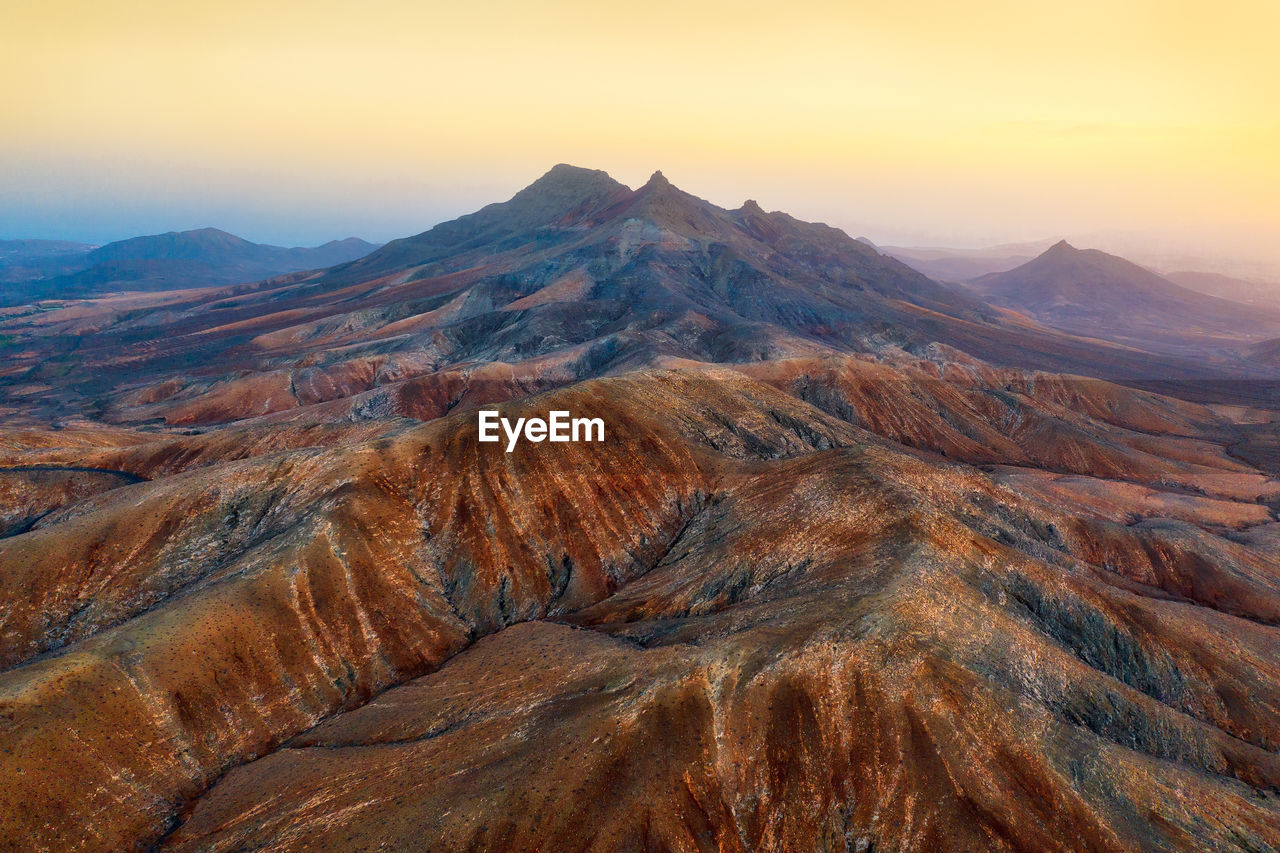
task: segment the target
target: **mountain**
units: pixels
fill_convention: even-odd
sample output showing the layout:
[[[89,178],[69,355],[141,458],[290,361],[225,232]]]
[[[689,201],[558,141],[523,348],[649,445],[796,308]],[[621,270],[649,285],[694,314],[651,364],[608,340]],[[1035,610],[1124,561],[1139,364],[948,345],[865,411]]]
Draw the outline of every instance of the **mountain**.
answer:
[[[659,173],[634,191],[601,172],[560,165],[512,198],[336,266],[218,288],[133,293],[0,311],[0,848],[78,851],[360,850],[1011,851],[1277,849],[1280,840],[1280,408],[1268,387],[1280,369],[1236,361],[1190,360],[1070,335],[946,287],[834,229],[748,204],[727,211],[680,191]],[[477,409],[518,424],[560,410],[605,424],[601,441],[482,443]],[[1176,376],[1225,391],[1233,405],[1211,406],[1134,387]]]
[[[936,343],[997,364],[1139,381],[1195,380],[1217,376],[1214,360],[1152,360],[1150,353],[1056,332],[934,281],[834,228],[764,211],[752,201],[735,210],[722,209],[677,189],[659,173],[633,191],[602,172],[561,165],[507,200],[326,270],[287,275],[224,290],[166,294],[150,307],[139,301],[105,304],[89,313],[28,315],[3,326],[24,354],[10,360],[9,382],[58,380],[23,397],[27,412],[91,414],[118,422],[218,423],[245,416],[357,404],[412,393],[447,404],[460,377],[501,363],[539,390],[583,378],[683,360],[719,363],[847,353],[921,353]],[[66,353],[59,336],[76,334],[77,349]],[[1261,366],[1252,378],[1275,378]]]
[[[961,282],[987,274],[1007,271],[1031,260],[1051,245],[1052,241],[1007,244],[980,249],[882,246],[881,251],[899,260],[926,275],[942,281]]]
[[[982,276],[965,283],[970,292],[991,303],[1024,313],[1054,328],[1135,346],[1177,352],[1214,347],[1238,347],[1280,331],[1280,310],[1248,306],[1192,291],[1124,259],[1095,250],[1080,250],[1062,240],[1034,259],[1009,271]]]
[[[734,211],[720,209],[674,187],[660,172],[633,192],[602,173],[561,165],[509,200],[404,240],[395,241],[364,258],[319,277],[320,285],[360,285],[393,273],[405,284],[436,293],[444,283],[463,304],[458,319],[509,304],[558,323],[567,303],[594,324],[625,303],[637,314],[652,308],[654,329],[639,330],[648,347],[678,355],[709,354],[656,339],[662,323],[692,322],[726,328],[748,322],[773,326],[752,347],[801,332],[806,338],[827,337],[845,344],[854,331],[870,331],[876,323],[912,324],[904,315],[921,307],[971,322],[995,315],[985,305],[943,287],[834,229],[764,212],[753,201]],[[582,292],[557,298],[535,293],[548,284],[576,280]],[[540,323],[507,312],[507,321],[519,321],[526,336]],[[456,287],[459,273],[466,275],[465,287]]]
[[[138,260],[175,260],[194,261],[218,267],[234,267],[241,264],[258,264],[266,266],[309,264],[297,268],[304,269],[332,266],[367,254],[378,247],[357,238],[331,241],[315,248],[284,248],[254,243],[215,228],[205,228],[196,230],[133,238],[105,245],[88,252],[88,260],[93,264]]]
[[[95,248],[95,246],[67,241],[31,239],[27,240],[0,240],[0,263],[5,264],[42,258],[47,258],[83,254]]]
[[[1202,293],[1236,302],[1272,309],[1280,307],[1280,285],[1256,280],[1248,280],[1213,272],[1179,271],[1167,273],[1164,277],[1181,286]]]
[[[283,273],[331,266],[366,255],[377,247],[356,238],[336,240],[314,248],[286,248],[256,244],[214,228],[132,238],[75,253],[75,269],[50,276],[10,281],[0,292],[0,299],[10,304],[40,298],[79,296],[115,290],[160,290],[217,285],[252,281]],[[62,252],[56,257],[65,258],[70,252]]]
[[[95,247],[91,245],[66,241],[48,240],[0,240],[0,286],[10,283],[61,275],[75,270],[84,265],[84,256]]]

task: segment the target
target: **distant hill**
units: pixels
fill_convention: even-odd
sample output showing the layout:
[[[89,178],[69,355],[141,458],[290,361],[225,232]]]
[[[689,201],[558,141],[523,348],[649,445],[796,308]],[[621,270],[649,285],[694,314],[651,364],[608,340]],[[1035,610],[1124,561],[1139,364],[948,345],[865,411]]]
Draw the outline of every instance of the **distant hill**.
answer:
[[[117,290],[164,290],[250,282],[289,272],[328,267],[363,257],[378,247],[355,237],[332,241],[314,248],[288,248],[254,243],[215,228],[201,229],[130,238],[95,248],[85,246],[55,254],[46,246],[46,257],[58,261],[53,275],[40,274],[52,268],[47,259],[44,266],[27,266],[32,275],[7,277],[0,285],[0,303],[12,304],[33,299],[81,296]],[[44,243],[50,241],[14,241],[25,244]],[[28,255],[42,247],[27,247]]]
[[[31,239],[21,240],[0,240],[0,263],[9,263],[44,258],[83,254],[95,248],[93,245],[67,241]]]
[[[47,278],[67,273],[83,267],[87,253],[94,249],[94,245],[56,240],[25,239],[21,240],[0,240],[0,284]]]
[[[880,251],[933,278],[943,281],[960,282],[991,273],[1007,271],[1031,260],[1050,246],[1052,241],[1008,244],[978,249],[885,246],[878,247]]]
[[[1166,273],[1165,278],[1191,290],[1237,302],[1273,308],[1280,306],[1280,283],[1249,280],[1212,272],[1188,271]]]
[[[965,284],[972,293],[996,305],[1022,312],[1041,322],[1065,331],[1150,348],[1173,350],[1207,345],[1237,346],[1280,333],[1280,311],[1259,309],[1191,290],[1124,259],[1095,250],[1080,250],[1062,240],[1034,259],[1011,270],[982,276]]]

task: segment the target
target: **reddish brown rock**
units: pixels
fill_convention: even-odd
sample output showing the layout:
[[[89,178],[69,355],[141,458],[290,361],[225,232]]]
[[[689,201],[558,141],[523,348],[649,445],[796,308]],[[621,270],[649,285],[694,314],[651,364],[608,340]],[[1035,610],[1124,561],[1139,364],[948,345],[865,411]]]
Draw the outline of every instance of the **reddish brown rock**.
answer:
[[[305,849],[560,850],[1265,850],[1280,847],[1280,580],[1275,391],[1264,364],[1223,387],[1208,382],[1231,358],[1155,359],[1146,351],[1058,333],[940,286],[836,230],[758,209],[723,210],[676,190],[660,174],[635,192],[598,173],[561,166],[512,200],[387,246],[355,264],[224,289],[85,300],[0,315],[12,360],[0,382],[0,847],[56,851]],[[476,409],[491,406],[514,418],[560,409],[607,424],[600,444],[478,444]],[[1228,403],[1211,409],[1133,385]]]
[[[6,633],[11,663],[51,650],[0,677],[5,717],[4,833],[51,847],[109,850],[162,837],[174,847],[296,846],[318,838],[345,850],[430,838],[432,846],[588,849],[639,847],[773,849],[861,843],[967,850],[978,843],[1051,850],[1070,837],[1121,850],[1153,831],[1182,850],[1241,836],[1270,844],[1280,830],[1267,790],[1280,783],[1280,705],[1261,698],[1280,678],[1276,629],[1229,614],[1275,598],[1277,568],[1250,548],[1189,526],[1180,536],[1205,565],[1169,561],[1170,535],[1076,517],[993,484],[981,471],[910,455],[801,401],[728,370],[643,374],[590,382],[502,407],[509,414],[561,408],[608,419],[604,445],[478,445],[471,412],[357,443],[212,464],[76,502],[8,541],[5,567],[41,566],[5,589],[45,590],[29,606],[11,597]],[[310,726],[454,659],[453,663],[355,713]],[[1210,582],[1216,570],[1230,599],[1179,584]],[[548,618],[580,627],[510,627]]]

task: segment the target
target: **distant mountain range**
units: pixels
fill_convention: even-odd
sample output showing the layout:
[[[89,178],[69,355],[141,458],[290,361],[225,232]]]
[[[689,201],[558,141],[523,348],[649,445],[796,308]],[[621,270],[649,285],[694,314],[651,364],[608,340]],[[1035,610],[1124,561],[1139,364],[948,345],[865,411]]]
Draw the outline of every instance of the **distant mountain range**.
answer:
[[[993,304],[1019,311],[1049,326],[1071,332],[1146,348],[1178,351],[1209,346],[1236,347],[1280,333],[1280,310],[1240,304],[1191,290],[1124,259],[1096,250],[1080,250],[1062,240],[1034,259],[1008,271],[981,276],[963,284],[971,293]]]
[[[1165,274],[1165,278],[1188,289],[1240,303],[1272,308],[1280,306],[1280,283],[1245,279],[1219,273],[1191,271],[1176,271]]]
[[[930,277],[946,282],[959,282],[996,272],[1003,272],[1030,261],[1052,245],[1052,239],[1034,242],[1007,244],[977,249],[883,246],[880,250]]]
[[[1036,242],[1009,244],[978,249],[884,246],[879,249],[923,273],[942,282],[965,282],[988,274],[1005,272],[1032,260],[1057,241],[1047,240]],[[1280,307],[1280,283],[1257,277],[1251,278],[1210,271],[1198,271],[1192,268],[1173,268],[1144,257],[1139,259],[1140,265],[1187,289],[1236,302],[1267,307]]]
[[[363,256],[378,246],[356,238],[332,241],[314,248],[288,248],[254,243],[215,228],[201,229],[132,238],[97,247],[56,241],[25,240],[0,242],[0,303],[11,304],[38,299],[75,297],[116,290],[166,290],[247,282],[285,273],[331,266]]]
[[[87,253],[96,247],[92,245],[67,241],[34,239],[24,240],[0,240],[0,264],[16,263],[22,261],[30,261],[43,258],[72,256]]]

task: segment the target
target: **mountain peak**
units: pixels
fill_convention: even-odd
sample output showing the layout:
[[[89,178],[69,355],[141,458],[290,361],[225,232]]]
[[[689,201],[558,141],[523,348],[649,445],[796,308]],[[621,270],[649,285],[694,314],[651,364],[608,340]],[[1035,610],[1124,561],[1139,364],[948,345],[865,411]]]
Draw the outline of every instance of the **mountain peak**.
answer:
[[[391,241],[362,259],[349,269],[344,267],[334,275],[346,278],[420,265],[456,253],[464,246],[476,247],[515,235],[549,227],[564,227],[589,224],[594,216],[629,198],[633,192],[604,171],[559,163],[506,201],[488,205],[478,211],[438,225],[418,235]]]
[[[491,206],[493,210],[502,210],[513,226],[527,226],[537,223],[544,223],[572,217],[609,199],[629,192],[625,186],[614,180],[606,171],[583,168],[561,163],[555,166],[504,204]]]
[[[654,172],[645,184],[645,188],[673,188],[672,184],[665,176],[661,170]]]
[[[237,236],[213,227],[204,227],[185,231],[174,231],[130,238],[108,244],[92,251],[88,258],[94,263],[132,259],[208,259],[215,254],[254,252],[272,247],[263,247]]]
[[[1126,259],[1095,249],[1078,249],[1063,239],[1035,258],[1011,270],[991,274],[971,280],[968,286],[980,297],[996,305],[1024,313],[1045,324],[1072,333],[1148,348],[1183,347],[1196,336],[1229,340],[1242,334],[1264,334],[1280,320],[1280,314],[1268,319],[1254,309],[1192,292]]]
[[[641,218],[688,238],[704,237],[721,232],[724,227],[733,227],[720,209],[672,184],[661,171],[656,171],[645,184],[633,193],[628,203],[621,211],[622,218]]]
[[[581,192],[589,192],[602,189],[612,190],[623,187],[605,171],[574,166],[565,162],[554,166],[543,175],[518,193],[515,198],[535,193],[574,194]]]

